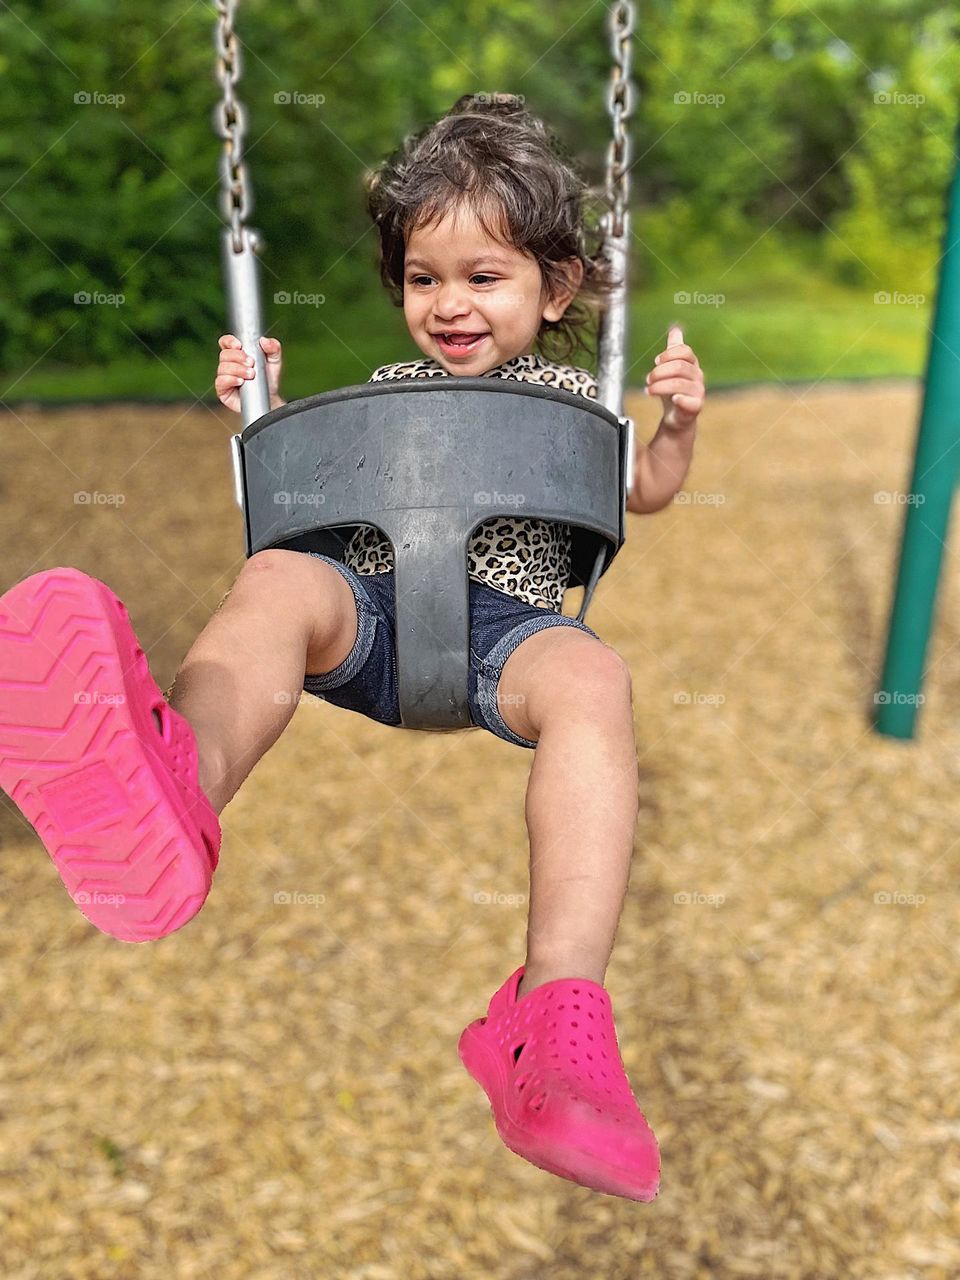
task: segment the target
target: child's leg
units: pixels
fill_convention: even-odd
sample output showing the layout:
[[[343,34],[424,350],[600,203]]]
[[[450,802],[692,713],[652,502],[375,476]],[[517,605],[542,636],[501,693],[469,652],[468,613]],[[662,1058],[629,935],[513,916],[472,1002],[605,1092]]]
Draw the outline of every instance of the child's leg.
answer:
[[[519,996],[556,977],[585,977],[602,985],[628,884],[638,805],[638,773],[629,669],[612,648],[576,629],[557,626],[535,633],[517,647],[504,665],[498,689],[501,713],[513,732],[538,743],[526,794],[526,817],[530,842],[530,904],[525,972],[519,990]]]
[[[291,718],[302,693],[304,674],[320,674],[334,669],[349,655],[357,635],[357,611],[351,587],[337,570],[312,556],[288,550],[266,550],[248,559],[228,594],[184,658],[167,698],[171,705],[190,722],[199,743],[199,783],[219,815],[263,754],[273,745]]]

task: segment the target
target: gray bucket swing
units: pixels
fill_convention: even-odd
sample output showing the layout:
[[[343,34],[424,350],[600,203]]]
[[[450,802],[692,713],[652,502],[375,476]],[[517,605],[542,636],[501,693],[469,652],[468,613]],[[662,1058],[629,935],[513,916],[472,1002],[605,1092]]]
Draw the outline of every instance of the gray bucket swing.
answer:
[[[242,154],[246,116],[233,91],[242,69],[233,25],[238,0],[217,0],[217,76],[224,92],[213,117],[225,145],[221,164],[222,258],[231,328],[255,363],[256,377],[241,387],[243,430],[231,438],[236,500],[242,512],[246,557],[270,548],[320,552],[340,561],[357,526],[374,525],[393,544],[395,571],[397,680],[403,727],[448,732],[472,727],[467,698],[469,639],[468,544],[477,526],[495,516],[538,518],[570,525],[572,544],[569,585],[586,588],[578,618],[583,621],[597,583],[625,541],[626,502],[633,482],[634,423],[622,413],[626,328],[629,138],[623,126],[633,109],[633,86],[629,76],[634,11],[631,2],[612,5],[609,21],[613,65],[608,104],[614,130],[607,157],[606,192],[610,207],[603,220],[602,250],[622,283],[600,319],[597,401],[560,389],[521,381],[480,377],[394,380],[350,386],[297,400],[270,412],[261,335],[263,331],[257,255],[263,240],[247,223],[253,197]]]

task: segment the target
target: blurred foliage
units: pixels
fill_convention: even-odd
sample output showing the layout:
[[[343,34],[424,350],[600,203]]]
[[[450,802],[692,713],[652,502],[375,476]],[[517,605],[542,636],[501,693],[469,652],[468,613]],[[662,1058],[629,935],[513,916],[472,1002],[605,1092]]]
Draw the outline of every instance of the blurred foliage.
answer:
[[[960,62],[957,9],[934,0],[837,0],[797,9],[790,0],[648,1],[640,4],[633,73],[639,92],[631,169],[638,359],[648,346],[644,301],[698,288],[743,297],[772,271],[789,288],[807,272],[851,289],[933,294],[943,231],[944,199],[953,168]],[[0,8],[0,112],[20,125],[0,133],[0,248],[6,276],[0,296],[0,360],[5,386],[33,367],[66,377],[100,369],[99,383],[127,394],[210,390],[224,320],[217,183],[220,142],[213,132],[213,5],[166,0],[119,10],[110,0],[12,1]],[[366,380],[373,365],[413,353],[400,316],[391,310],[376,273],[375,238],[363,208],[362,174],[412,132],[440,114],[464,91],[521,92],[561,136],[593,185],[600,185],[608,135],[605,101],[610,56],[602,6],[579,0],[503,0],[496,8],[364,0],[321,8],[306,0],[244,0],[238,22],[245,58],[239,92],[250,116],[247,149],[257,201],[252,220],[264,233],[263,276],[268,330],[314,359],[300,374],[311,387]],[[282,306],[272,301],[280,291],[324,294],[323,306]],[[277,102],[282,93],[325,96],[320,106]],[[81,293],[123,297],[122,304],[77,305]],[[649,332],[666,331],[662,307]]]

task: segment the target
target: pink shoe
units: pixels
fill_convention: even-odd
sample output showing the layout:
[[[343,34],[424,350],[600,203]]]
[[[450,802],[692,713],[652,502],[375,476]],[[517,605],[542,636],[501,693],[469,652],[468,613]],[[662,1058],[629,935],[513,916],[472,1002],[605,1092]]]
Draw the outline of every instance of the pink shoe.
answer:
[[[76,905],[98,929],[126,942],[157,940],[185,925],[203,906],[219,856],[221,830],[217,815],[198,785],[198,749],[191,725],[166,702],[152,676],[122,603],[104,584],[74,568],[57,568],[30,576],[0,597],[0,784],[35,829]]]
[[[525,969],[522,965],[490,999],[487,1015],[469,1024],[459,1040],[460,1060],[489,1097],[498,1134],[509,1149],[542,1169],[600,1192],[646,1202],[654,1200],[659,1188],[660,1157],[657,1142],[635,1100],[622,1065],[608,992],[594,981],[575,978],[553,980],[535,988],[517,1003],[516,992]]]

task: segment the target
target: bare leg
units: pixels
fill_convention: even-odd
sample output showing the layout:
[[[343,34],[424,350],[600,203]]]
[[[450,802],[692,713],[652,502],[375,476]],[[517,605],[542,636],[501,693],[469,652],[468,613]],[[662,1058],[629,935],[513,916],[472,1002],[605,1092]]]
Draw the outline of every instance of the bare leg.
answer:
[[[513,731],[538,743],[526,794],[526,818],[530,843],[530,905],[525,972],[518,995],[558,977],[582,977],[603,984],[628,884],[638,808],[638,773],[629,669],[611,648],[577,630],[558,627],[539,632],[522,643],[508,658],[500,680],[501,712]]]
[[[300,552],[270,549],[252,556],[245,564],[234,585],[184,658],[166,700],[189,721],[198,739],[200,785],[219,815],[264,753],[273,745],[289,722],[301,696],[304,675],[331,671],[347,657],[357,636],[356,606],[350,586],[333,567]]]

